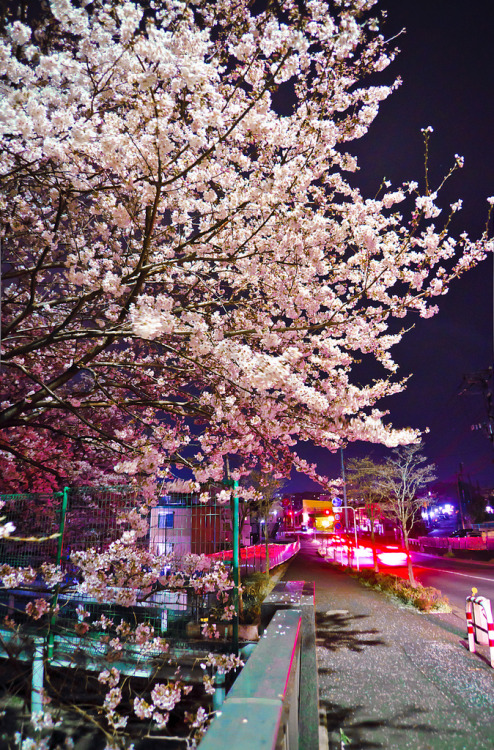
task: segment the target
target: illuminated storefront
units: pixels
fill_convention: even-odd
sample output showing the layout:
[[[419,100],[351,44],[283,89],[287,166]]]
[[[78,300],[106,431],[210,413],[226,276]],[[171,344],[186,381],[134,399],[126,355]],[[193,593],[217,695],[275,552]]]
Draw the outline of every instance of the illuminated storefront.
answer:
[[[333,504],[329,496],[321,495],[320,500],[312,499],[303,499],[303,523],[309,527],[319,531],[334,531],[334,526],[335,518],[333,510]]]

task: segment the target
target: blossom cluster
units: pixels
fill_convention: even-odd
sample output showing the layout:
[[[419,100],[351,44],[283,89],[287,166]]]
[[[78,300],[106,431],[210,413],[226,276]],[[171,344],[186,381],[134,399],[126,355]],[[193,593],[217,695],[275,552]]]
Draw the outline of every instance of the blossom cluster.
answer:
[[[52,607],[46,594],[57,590],[62,582],[65,597],[82,599],[75,609],[76,619],[68,636],[79,635],[81,648],[85,648],[86,639],[89,635],[92,650],[97,636],[99,658],[108,662],[96,677],[103,692],[101,710],[105,720],[105,731],[112,733],[118,745],[123,732],[128,731],[129,720],[141,719],[151,723],[156,731],[166,729],[172,712],[177,709],[192,689],[192,685],[184,683],[176,672],[175,679],[164,682],[155,680],[145,694],[134,691],[127,675],[115,663],[115,659],[127,659],[132,654],[138,668],[140,660],[152,659],[157,664],[173,663],[169,643],[156,634],[154,625],[146,621],[132,622],[133,618],[119,619],[100,614],[96,618],[90,603],[96,601],[132,605],[142,601],[162,588],[187,589],[201,594],[216,591],[220,598],[226,596],[233,585],[224,564],[198,554],[156,556],[141,546],[136,536],[123,532],[122,537],[109,545],[105,551],[94,549],[72,553],[70,562],[78,567],[77,580],[63,581],[61,567],[44,563],[39,571],[29,568],[17,570],[5,565],[0,570],[4,585],[21,586],[38,578],[45,583],[45,595],[27,603],[25,612],[34,621],[55,615],[60,611],[60,606]],[[189,744],[193,748],[205,732],[210,716],[201,705],[195,713],[185,713],[185,721],[189,728]],[[225,672],[241,667],[241,660],[234,656],[210,654],[206,666]],[[35,719],[35,730],[40,731],[54,727],[52,714],[45,712]],[[214,677],[205,672],[203,680],[205,695],[214,693]],[[132,696],[130,713],[127,697],[124,701],[124,686],[126,697],[130,689]],[[30,737],[20,741],[30,748]],[[6,625],[18,630],[14,620]]]
[[[169,2],[149,12],[127,0],[97,0],[90,4],[52,0],[36,31],[16,18],[0,35],[1,100],[0,105],[0,204],[2,252],[9,271],[3,288],[0,436],[4,488],[55,488],[67,476],[102,482],[123,474],[152,497],[155,477],[172,464],[190,467],[198,484],[222,480],[225,454],[237,454],[242,474],[266,454],[282,473],[303,465],[296,453],[296,443],[309,440],[334,452],[344,440],[367,440],[393,446],[414,440],[417,432],[394,430],[376,404],[405,387],[391,353],[403,334],[393,321],[410,315],[431,316],[450,283],[493,250],[486,235],[477,241],[450,235],[448,216],[436,190],[410,181],[401,187],[384,184],[382,194],[367,200],[344,176],[359,166],[348,145],[365,135],[383,102],[398,85],[363,85],[361,79],[390,65],[396,54],[370,13],[374,0],[339,2],[330,13],[324,0],[284,3],[283,20],[270,5],[255,14],[246,0],[198,0],[193,5]],[[352,369],[361,358],[378,361],[383,376],[357,386]],[[453,170],[463,163],[456,155]]]

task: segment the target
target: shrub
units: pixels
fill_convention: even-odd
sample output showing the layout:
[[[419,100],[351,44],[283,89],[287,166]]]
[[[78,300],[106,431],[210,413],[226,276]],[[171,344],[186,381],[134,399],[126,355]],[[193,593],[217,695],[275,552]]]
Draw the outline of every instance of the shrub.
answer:
[[[256,572],[243,579],[242,583],[243,589],[243,610],[241,614],[241,621],[245,624],[254,624],[260,622],[261,604],[267,595],[271,586],[271,578],[264,573],[260,572]]]
[[[412,586],[410,582],[395,575],[379,573],[369,569],[358,572],[354,571],[351,574],[370,587],[378,589],[397,598],[404,603],[409,604],[423,612],[440,611],[447,612],[451,611],[451,609],[448,598],[442,595],[441,591],[433,587],[425,587],[420,585]]]

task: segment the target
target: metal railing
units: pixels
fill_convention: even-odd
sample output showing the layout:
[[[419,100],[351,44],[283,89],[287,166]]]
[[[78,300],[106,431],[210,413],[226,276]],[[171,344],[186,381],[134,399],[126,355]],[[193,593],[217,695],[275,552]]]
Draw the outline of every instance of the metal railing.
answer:
[[[416,540],[410,540],[410,545],[418,547],[426,547],[440,549],[477,550],[494,550],[494,537],[474,537],[420,537]]]
[[[297,609],[276,611],[263,637],[257,645],[230,692],[200,745],[201,750],[231,750],[233,737],[236,750],[255,750],[262,747],[268,750],[299,750],[299,729],[301,642],[302,611]]]
[[[253,545],[241,548],[239,556],[239,566],[243,576],[253,572],[264,572],[266,564],[266,552],[265,547],[262,543],[261,545]],[[269,568],[271,569],[285,562],[295,555],[301,549],[299,540],[292,542],[269,545]],[[225,550],[209,556],[229,563],[232,559],[232,550]]]

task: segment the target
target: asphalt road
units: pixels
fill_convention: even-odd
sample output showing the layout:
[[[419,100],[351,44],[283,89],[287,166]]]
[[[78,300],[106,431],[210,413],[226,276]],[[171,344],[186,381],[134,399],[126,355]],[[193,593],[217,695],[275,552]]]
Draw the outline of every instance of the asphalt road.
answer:
[[[426,554],[412,552],[412,558],[416,577],[424,586],[432,586],[440,590],[449,600],[454,609],[465,611],[465,599],[471,592],[472,587],[476,587],[479,595],[487,597],[494,603],[494,564],[438,557]]]
[[[449,535],[458,528],[461,528],[456,516],[445,519],[441,519],[438,523],[437,527],[432,530],[428,533],[428,536],[447,536]]]
[[[471,595],[473,587],[477,588],[478,594],[486,597],[491,600],[494,609],[494,563],[490,563],[436,556],[417,552],[412,552],[415,576],[419,582],[426,586],[432,586],[440,590],[449,600],[456,614],[465,617],[465,601],[467,596]],[[381,572],[393,574],[407,578],[406,565],[395,567],[380,564]],[[449,522],[445,522],[435,535],[444,535],[444,528]],[[368,540],[364,540],[363,545],[369,545]],[[347,560],[343,554],[343,561]],[[338,553],[336,559],[339,560]]]

